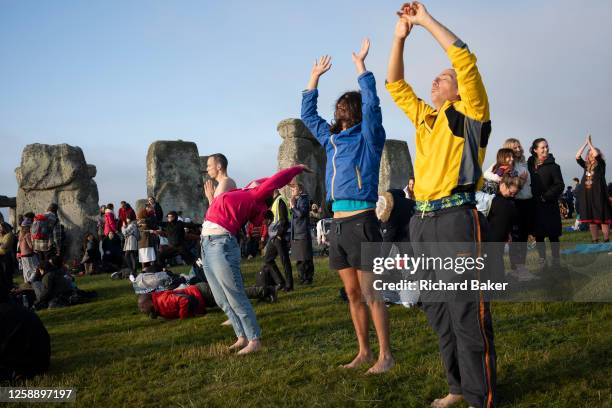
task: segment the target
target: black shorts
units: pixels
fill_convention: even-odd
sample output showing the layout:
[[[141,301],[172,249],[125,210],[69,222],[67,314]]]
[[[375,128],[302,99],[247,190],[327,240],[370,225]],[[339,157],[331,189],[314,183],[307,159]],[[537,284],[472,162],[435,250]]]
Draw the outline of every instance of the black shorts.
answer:
[[[382,238],[379,221],[376,217],[374,211],[366,211],[353,216],[342,218],[336,218],[331,222],[329,237],[329,262],[330,268],[338,270],[348,268],[356,268],[363,271],[372,271],[373,258],[379,255],[379,250],[376,245],[365,245],[362,251],[362,243],[378,243],[382,242]]]

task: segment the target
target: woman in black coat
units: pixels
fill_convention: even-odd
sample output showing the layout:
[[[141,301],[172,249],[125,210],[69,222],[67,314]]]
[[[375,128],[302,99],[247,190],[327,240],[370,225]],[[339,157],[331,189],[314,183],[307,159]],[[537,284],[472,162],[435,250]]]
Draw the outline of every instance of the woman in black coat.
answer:
[[[531,156],[528,160],[528,168],[531,178],[531,185],[535,206],[534,233],[540,258],[540,263],[542,267],[546,266],[546,251],[544,240],[547,236],[551,242],[552,266],[560,266],[560,255],[559,238],[562,233],[561,218],[558,201],[564,189],[564,184],[560,168],[555,162],[553,155],[549,153],[549,147],[545,138],[539,138],[534,140],[530,150]]]
[[[600,225],[603,233],[604,242],[609,242],[609,224],[612,223],[612,208],[610,205],[605,177],[606,169],[606,164],[600,151],[592,145],[590,134],[576,154],[576,158],[578,165],[582,167],[584,171],[581,184],[582,188],[577,196],[581,209],[580,218],[580,222],[589,224],[592,240],[594,243],[598,242]],[[588,145],[589,149],[586,162],[581,156]]]

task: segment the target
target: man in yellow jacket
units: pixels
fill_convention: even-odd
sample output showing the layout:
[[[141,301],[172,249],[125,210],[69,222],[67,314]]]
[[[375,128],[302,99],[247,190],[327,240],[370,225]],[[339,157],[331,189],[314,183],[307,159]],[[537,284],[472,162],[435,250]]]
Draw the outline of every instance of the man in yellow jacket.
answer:
[[[421,3],[405,3],[399,13],[389,63],[386,87],[397,105],[408,117],[416,128],[415,187],[416,213],[410,221],[410,234],[415,252],[431,256],[441,253],[441,246],[423,243],[463,243],[462,248],[470,248],[472,252],[467,256],[479,256],[480,244],[486,234],[486,220],[475,210],[475,192],[482,178],[481,168],[491,129],[487,94],[476,64],[476,57],[461,40],[431,16]],[[442,301],[432,301],[436,297],[422,291],[421,299],[428,321],[438,336],[441,356],[445,366],[450,394],[433,402],[432,407],[447,407],[464,398],[472,407],[492,407],[495,403],[495,355],[491,317],[488,303],[478,293],[472,302],[449,301],[447,297]],[[438,41],[451,61],[452,67],[441,72],[432,82],[431,94],[432,106],[417,97],[411,87],[404,80],[403,52],[405,40],[414,26],[422,26]],[[427,271],[427,278],[435,279],[438,271]]]

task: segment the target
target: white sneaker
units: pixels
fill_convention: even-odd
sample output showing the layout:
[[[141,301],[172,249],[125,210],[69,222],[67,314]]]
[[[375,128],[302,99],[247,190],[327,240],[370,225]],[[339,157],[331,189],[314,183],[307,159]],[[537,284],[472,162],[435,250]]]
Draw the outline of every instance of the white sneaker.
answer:
[[[132,274],[129,275],[129,279],[133,284],[136,280],[136,279],[134,275]]]

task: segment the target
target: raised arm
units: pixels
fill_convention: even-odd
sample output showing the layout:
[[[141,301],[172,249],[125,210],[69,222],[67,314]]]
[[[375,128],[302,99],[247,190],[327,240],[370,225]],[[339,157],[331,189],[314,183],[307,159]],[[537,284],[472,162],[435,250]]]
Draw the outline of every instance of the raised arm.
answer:
[[[305,165],[298,165],[280,171],[266,179],[262,179],[260,185],[251,190],[254,199],[261,201],[271,196],[274,190],[279,189],[290,183],[292,179],[303,171],[310,171]]]
[[[352,52],[352,58],[353,62],[356,66],[357,72],[360,75],[366,72],[365,62],[365,58],[366,58],[369,51],[370,42],[367,38],[363,40],[359,53]]]
[[[420,25],[430,32],[447,54],[456,72],[459,94],[465,107],[465,114],[473,119],[484,122],[489,120],[489,106],[487,93],[476,65],[476,56],[470,52],[466,44],[461,41],[457,36],[430,15],[423,4],[416,2],[404,5],[403,10],[404,14],[413,25]]]
[[[405,41],[409,34],[412,28],[412,25],[408,19],[402,16],[402,12],[398,12],[399,18],[396,24],[392,46],[388,64],[387,78],[387,82],[395,82],[404,79],[404,65],[403,56]]]
[[[403,54],[405,41],[413,26],[405,15],[405,11],[398,12],[399,17],[395,29],[393,42],[388,64],[387,80],[386,87],[397,106],[407,115],[416,128],[426,115],[435,109],[417,97],[413,90],[404,80],[404,71]]]
[[[446,53],[450,47],[458,40],[457,36],[431,16],[423,4],[417,1],[404,4],[400,13],[403,13],[412,25],[420,25],[430,32]]]
[[[593,155],[596,159],[599,155],[599,153],[597,149],[593,146],[591,138],[591,137],[590,133],[587,138],[587,142],[589,147],[593,152]]]
[[[325,55],[316,60],[311,71],[311,74],[306,90],[310,91],[311,90],[317,89],[318,85],[319,78],[332,67],[331,61],[331,57],[329,55]]]
[[[362,43],[361,49],[359,53],[352,53],[352,58],[359,74],[358,81],[360,87],[362,99],[362,133],[368,143],[375,148],[382,151],[386,137],[384,129],[382,125],[382,114],[380,106],[380,100],[377,94],[375,78],[373,74],[365,69],[365,59],[368,53],[370,45],[370,41],[366,38]]]
[[[589,141],[589,134],[585,140],[585,141],[580,147],[575,156],[576,160],[578,160],[582,158],[582,155],[587,146],[590,144]]]
[[[330,136],[329,124],[323,118],[318,115],[317,110],[318,89],[317,89],[319,78],[331,68],[331,57],[324,56],[316,60],[313,66],[307,88],[303,93],[302,99],[301,118],[309,130],[317,139],[323,147]]]

